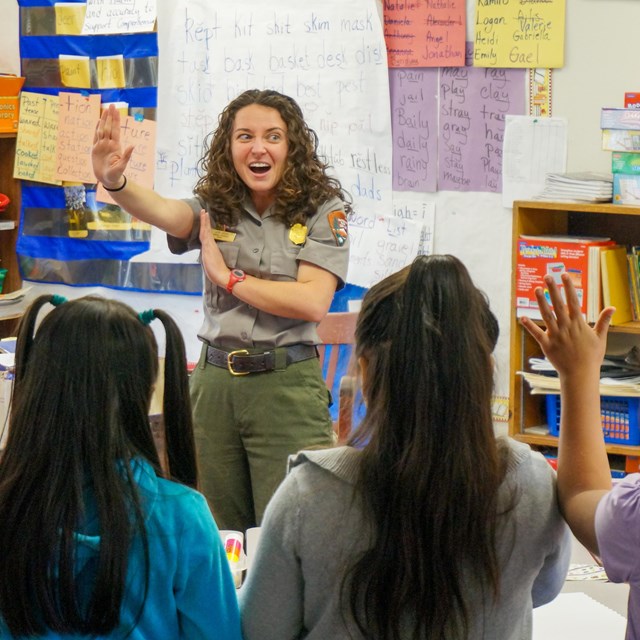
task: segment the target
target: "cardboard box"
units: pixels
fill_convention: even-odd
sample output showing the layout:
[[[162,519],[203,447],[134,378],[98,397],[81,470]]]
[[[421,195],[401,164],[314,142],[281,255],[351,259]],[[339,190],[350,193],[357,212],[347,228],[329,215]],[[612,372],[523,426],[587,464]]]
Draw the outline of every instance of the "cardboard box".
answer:
[[[640,110],[636,108],[602,108],[601,113],[601,118],[600,129],[615,129],[636,130],[640,129]]]
[[[19,105],[19,94],[24,83],[25,78],[7,74],[0,74],[0,133],[16,132],[18,127]]]
[[[609,151],[632,152],[640,152],[640,130],[606,129],[602,129],[602,149]]]
[[[640,109],[640,93],[636,92],[625,92],[624,97],[624,108]]]
[[[613,176],[613,204],[626,204],[640,206],[640,174],[631,174],[615,173]]]

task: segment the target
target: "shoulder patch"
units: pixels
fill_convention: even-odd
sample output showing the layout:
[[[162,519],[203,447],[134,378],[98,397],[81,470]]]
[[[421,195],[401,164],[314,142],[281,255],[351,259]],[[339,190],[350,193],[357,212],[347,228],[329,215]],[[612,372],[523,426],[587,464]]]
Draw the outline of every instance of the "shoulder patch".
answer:
[[[333,210],[328,215],[328,219],[331,230],[336,242],[337,246],[342,246],[346,242],[348,235],[348,225],[346,216],[344,212],[340,210]]]

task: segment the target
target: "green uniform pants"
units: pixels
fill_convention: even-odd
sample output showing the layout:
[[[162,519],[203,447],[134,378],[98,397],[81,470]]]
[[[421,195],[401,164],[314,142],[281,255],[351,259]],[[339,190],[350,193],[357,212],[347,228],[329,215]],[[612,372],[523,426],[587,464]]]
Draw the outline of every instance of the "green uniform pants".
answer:
[[[200,489],[208,500],[219,528],[242,531],[260,525],[266,505],[285,475],[288,456],[304,448],[329,446],[334,443],[333,427],[328,408],[328,392],[316,358],[294,363],[282,370],[234,376],[227,370],[206,363],[206,345],[190,380],[200,477]]]

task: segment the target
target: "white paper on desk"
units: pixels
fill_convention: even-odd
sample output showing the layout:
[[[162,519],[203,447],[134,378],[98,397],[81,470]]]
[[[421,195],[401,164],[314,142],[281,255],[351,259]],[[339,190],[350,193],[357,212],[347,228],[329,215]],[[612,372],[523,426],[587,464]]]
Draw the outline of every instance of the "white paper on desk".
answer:
[[[561,173],[566,171],[567,147],[567,118],[551,117],[536,117],[507,115],[505,119],[505,128],[503,146],[502,175],[502,198],[504,207],[511,208],[514,200],[529,200],[544,190],[545,178],[548,173]]]
[[[550,603],[533,610],[533,640],[565,640],[569,639],[590,640],[624,640],[626,628],[626,620],[623,616],[583,593],[561,593]]]

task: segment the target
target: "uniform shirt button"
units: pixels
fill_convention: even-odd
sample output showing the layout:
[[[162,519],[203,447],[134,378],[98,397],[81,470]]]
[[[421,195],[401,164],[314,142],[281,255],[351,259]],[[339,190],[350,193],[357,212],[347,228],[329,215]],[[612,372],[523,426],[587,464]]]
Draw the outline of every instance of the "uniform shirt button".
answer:
[[[247,332],[244,332],[244,330],[241,334],[241,338],[244,340],[245,340],[249,337],[248,336]]]
[[[259,251],[259,249],[258,248],[254,248],[252,251],[254,252],[252,253],[258,253]]]

